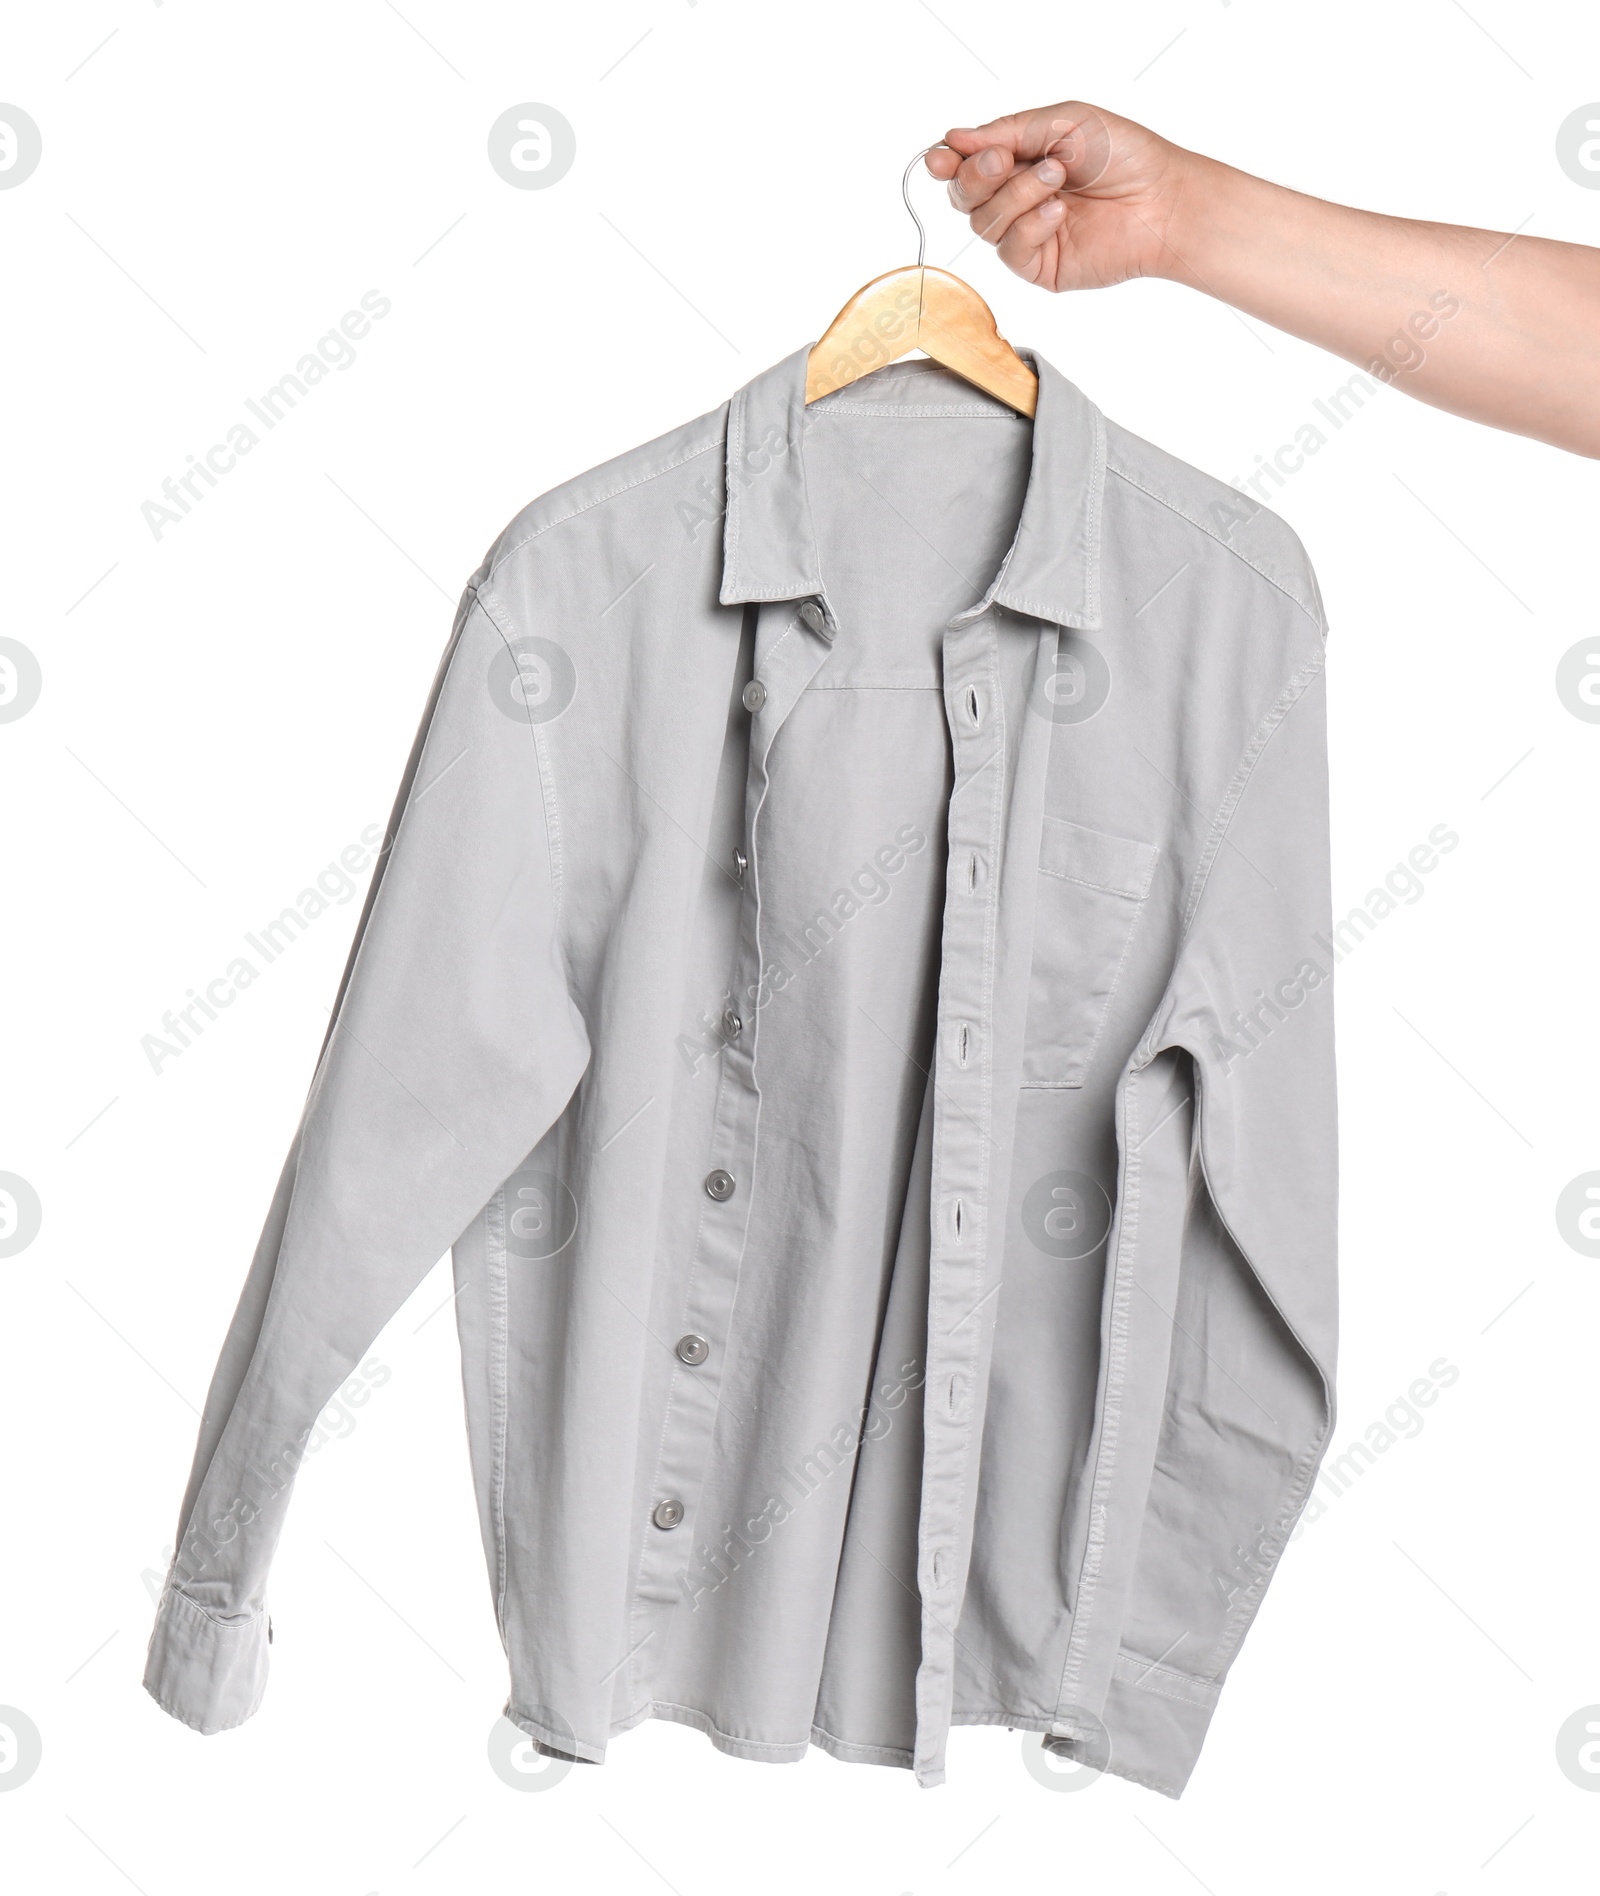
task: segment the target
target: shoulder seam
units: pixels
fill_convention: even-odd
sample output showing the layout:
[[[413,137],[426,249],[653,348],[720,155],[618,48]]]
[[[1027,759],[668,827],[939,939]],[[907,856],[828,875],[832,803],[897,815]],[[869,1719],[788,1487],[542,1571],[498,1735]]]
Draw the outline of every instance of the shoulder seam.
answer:
[[[1108,452],[1106,464],[1109,471],[1204,534],[1247,566],[1302,611],[1323,638],[1327,635],[1323,621],[1277,577],[1212,528],[1114,462]]]
[[[603,504],[633,489],[671,472],[719,446],[726,438],[725,426],[700,446],[689,448],[675,459],[632,480],[626,481],[534,529],[502,552],[484,577],[484,584],[491,582],[501,566],[515,554],[544,533]]]
[[[559,809],[556,798],[553,767],[539,725],[534,719],[530,708],[527,724],[540,782],[544,812],[554,912],[558,923],[561,917],[564,888],[564,851]],[[518,669],[515,642],[505,607],[497,597],[486,595],[481,584],[473,593],[474,602],[496,633]]]

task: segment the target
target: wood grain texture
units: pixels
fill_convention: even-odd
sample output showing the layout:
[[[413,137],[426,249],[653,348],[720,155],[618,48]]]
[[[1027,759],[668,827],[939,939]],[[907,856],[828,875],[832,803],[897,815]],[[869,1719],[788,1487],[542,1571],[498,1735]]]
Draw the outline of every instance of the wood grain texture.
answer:
[[[807,403],[846,386],[916,348],[1024,415],[1032,418],[1037,404],[1037,377],[998,332],[993,314],[974,288],[947,272],[928,266],[907,266],[888,273],[860,288],[838,314],[809,356],[806,389]]]

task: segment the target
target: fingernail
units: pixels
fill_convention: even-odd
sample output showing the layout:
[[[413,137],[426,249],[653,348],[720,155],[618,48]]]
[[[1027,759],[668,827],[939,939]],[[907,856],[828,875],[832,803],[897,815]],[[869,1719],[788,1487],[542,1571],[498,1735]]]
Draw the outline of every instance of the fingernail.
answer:
[[[977,169],[986,176],[997,176],[1006,169],[1006,161],[1000,152],[991,146],[980,153],[977,160]]]
[[[1052,221],[1064,214],[1065,206],[1059,198],[1051,198],[1039,207],[1039,214],[1045,221]]]
[[[1035,167],[1035,174],[1040,183],[1053,188],[1064,181],[1065,171],[1061,164],[1052,158],[1047,158]]]

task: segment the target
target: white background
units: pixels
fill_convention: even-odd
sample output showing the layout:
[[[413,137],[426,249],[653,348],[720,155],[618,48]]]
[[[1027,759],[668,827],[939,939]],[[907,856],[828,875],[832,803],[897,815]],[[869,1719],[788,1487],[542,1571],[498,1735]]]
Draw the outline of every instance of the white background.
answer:
[[[0,1266],[0,1696],[43,1733],[40,1770],[0,1798],[0,1879],[15,1892],[539,1890],[938,1892],[1033,1887],[1188,1893],[1590,1890],[1600,1805],[1557,1768],[1557,1729],[1600,1697],[1594,1473],[1600,1264],[1562,1242],[1553,1208],[1567,1181],[1597,1167],[1595,806],[1600,730],[1562,707],[1554,667],[1596,624],[1600,466],[1380,393],[1274,496],[1316,563],[1329,611],[1336,912],[1350,908],[1440,822],[1461,843],[1340,971],[1344,1328],[1339,1451],[1442,1357],[1458,1379],[1290,1548],[1179,1804],[1114,1779],[1058,1795],[1026,1773],[1016,1734],[957,1729],[945,1788],[815,1755],[783,1770],[727,1759],[691,1730],[650,1723],[537,1796],[492,1774],[485,1745],[507,1689],[469,1487],[446,1269],[437,1270],[374,1347],[391,1379],[304,1473],[272,1580],[273,1680],[248,1726],[205,1741],[158,1711],[138,1677],[206,1385],[303,1100],[360,904],[336,905],[159,1076],[140,1043],[389,807],[463,581],[508,517],[554,483],[703,411],[819,331],[858,283],[910,258],[900,170],[949,125],[1078,95],[1272,178],[1362,206],[1600,244],[1600,200],[1557,166],[1556,127],[1600,91],[1600,21],[1578,3],[1158,0],[1120,6],[638,0],[587,8],[370,0],[246,7],[110,0],[16,11],[5,28],[0,93],[43,128],[43,163],[0,201],[0,630],[38,655],[43,696],[0,732],[6,907],[1,1165],[39,1192],[43,1232]],[[959,258],[1013,340],[1037,347],[1120,423],[1226,480],[1289,440],[1351,369],[1195,295],[1160,283],[1053,300],[1013,279],[976,243]],[[393,309],[303,404],[158,541],[139,512],[373,288]],[[490,122],[522,100],[551,104],[576,127],[577,162],[550,190],[511,189],[485,160]],[[955,258],[969,234],[925,178],[931,262]]]

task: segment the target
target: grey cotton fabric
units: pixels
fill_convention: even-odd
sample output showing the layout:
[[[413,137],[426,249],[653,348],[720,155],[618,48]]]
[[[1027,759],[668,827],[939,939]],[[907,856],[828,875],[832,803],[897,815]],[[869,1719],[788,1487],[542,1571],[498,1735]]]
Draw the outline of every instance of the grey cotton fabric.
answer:
[[[951,1724],[1012,1726],[1174,1797],[1191,1774],[1222,1684],[1307,1495],[1333,1421],[1336,1173],[1322,603],[1300,544],[1271,512],[1113,425],[1043,359],[1033,424],[928,361],[898,363],[806,407],[801,349],[710,414],[553,490],[511,523],[468,584],[400,794],[307,1103],[210,1391],[145,1681],[164,1709],[205,1733],[249,1719],[266,1684],[268,1567],[314,1420],[438,1257],[453,1249],[468,1431],[494,1608],[510,1664],[509,1718],[552,1753],[599,1762],[611,1737],[650,1716],[685,1722],[742,1758],[796,1760],[811,1746],[942,1782]]]

